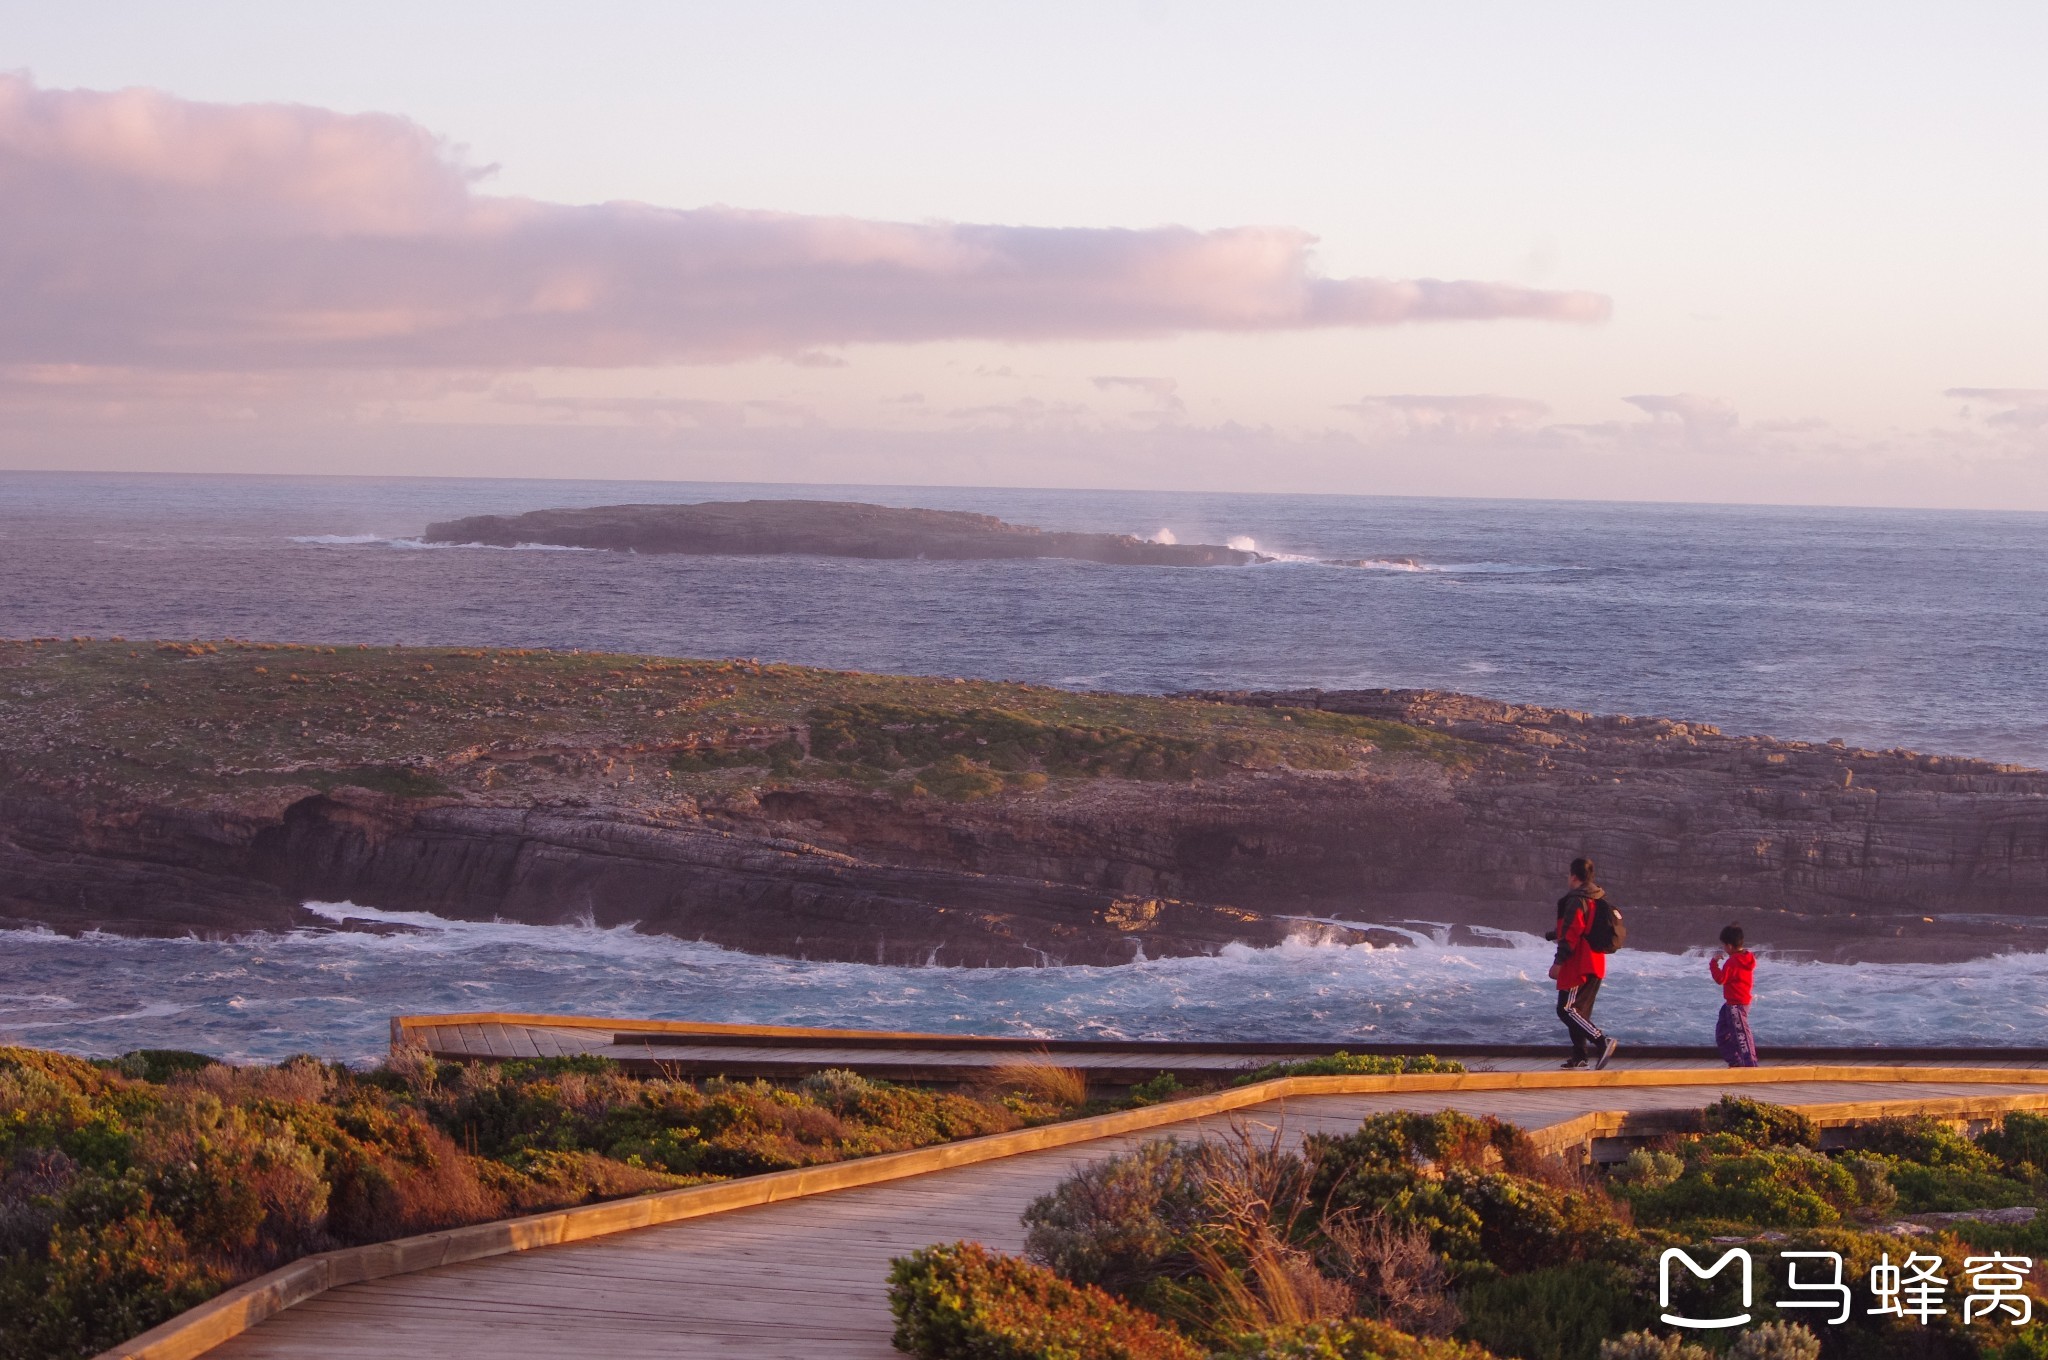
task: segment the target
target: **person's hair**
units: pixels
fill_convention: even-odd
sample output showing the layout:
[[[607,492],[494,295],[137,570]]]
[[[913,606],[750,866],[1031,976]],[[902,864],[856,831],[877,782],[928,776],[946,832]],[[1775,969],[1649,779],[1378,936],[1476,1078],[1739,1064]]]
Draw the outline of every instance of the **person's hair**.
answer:
[[[1738,949],[1744,946],[1744,930],[1739,925],[1731,924],[1722,929],[1719,935],[1719,941],[1732,949]]]
[[[1590,858],[1582,857],[1573,860],[1570,866],[1570,875],[1581,882],[1590,885],[1594,882],[1594,864]]]

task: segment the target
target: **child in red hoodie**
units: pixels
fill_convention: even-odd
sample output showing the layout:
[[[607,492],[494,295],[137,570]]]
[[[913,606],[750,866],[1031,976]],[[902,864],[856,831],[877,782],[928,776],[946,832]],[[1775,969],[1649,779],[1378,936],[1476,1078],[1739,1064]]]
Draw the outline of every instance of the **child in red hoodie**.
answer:
[[[1755,1067],[1759,1065],[1748,1013],[1753,991],[1752,983],[1756,956],[1744,947],[1744,933],[1738,925],[1731,924],[1720,931],[1721,953],[1710,960],[1710,973],[1714,981],[1721,985],[1724,999],[1716,1025],[1716,1041],[1719,1052],[1730,1067]]]

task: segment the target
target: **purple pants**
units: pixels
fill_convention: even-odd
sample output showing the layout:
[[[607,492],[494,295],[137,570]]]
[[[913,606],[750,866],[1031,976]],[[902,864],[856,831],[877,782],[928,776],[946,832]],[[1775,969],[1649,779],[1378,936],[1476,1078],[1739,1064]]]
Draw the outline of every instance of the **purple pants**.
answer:
[[[1720,1010],[1716,1026],[1716,1043],[1720,1055],[1732,1067],[1754,1067],[1759,1066],[1754,1038],[1749,1022],[1747,1005],[1724,1003]]]

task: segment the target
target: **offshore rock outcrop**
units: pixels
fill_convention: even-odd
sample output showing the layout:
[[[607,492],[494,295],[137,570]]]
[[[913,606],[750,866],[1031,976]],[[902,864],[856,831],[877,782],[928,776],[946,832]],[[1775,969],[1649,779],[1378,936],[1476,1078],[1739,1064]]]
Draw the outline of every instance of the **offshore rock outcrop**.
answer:
[[[511,516],[485,515],[429,524],[423,538],[428,542],[508,547],[529,544],[665,554],[728,555],[804,554],[858,558],[952,560],[1062,558],[1117,565],[1180,566],[1240,566],[1268,560],[1256,552],[1213,545],[1148,542],[1131,535],[1045,530],[975,513],[808,500],[754,500],[689,504],[642,504],[534,511]]]

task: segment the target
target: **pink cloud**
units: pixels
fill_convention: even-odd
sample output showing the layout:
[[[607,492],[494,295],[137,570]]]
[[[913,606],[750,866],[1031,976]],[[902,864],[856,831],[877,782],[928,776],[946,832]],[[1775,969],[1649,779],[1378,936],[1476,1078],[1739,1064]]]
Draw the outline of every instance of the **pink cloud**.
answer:
[[[868,221],[711,207],[681,210],[624,202],[579,207],[483,194],[459,150],[402,117],[342,114],[303,106],[202,104],[143,89],[110,93],[40,89],[21,76],[0,79],[0,362],[289,367],[300,365],[603,365],[807,354],[824,345],[954,339],[1051,340],[1513,318],[1597,323],[1610,309],[1604,296],[1487,282],[1319,277],[1308,234],[1288,228],[1122,230]]]
[[[1639,395],[1624,397],[1625,401],[1652,416],[1672,419],[1683,425],[1689,434],[1695,435],[1730,431],[1739,423],[1738,415],[1730,405],[1721,399],[1689,393],[1664,395]]]
[[[1431,432],[1478,434],[1533,428],[1551,409],[1544,403],[1531,399],[1481,394],[1391,394],[1364,397],[1360,402],[1341,407],[1358,415],[1377,433],[1388,434]]]
[[[2048,428],[2048,389],[1959,387],[1944,390],[1944,396],[1999,408],[1984,418],[1987,424],[2025,431]]]
[[[1185,412],[1185,404],[1177,394],[1178,382],[1175,378],[1159,376],[1138,376],[1102,375],[1091,378],[1094,387],[1102,391],[1130,390],[1145,395],[1155,402],[1160,411],[1172,414]]]

